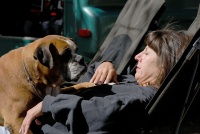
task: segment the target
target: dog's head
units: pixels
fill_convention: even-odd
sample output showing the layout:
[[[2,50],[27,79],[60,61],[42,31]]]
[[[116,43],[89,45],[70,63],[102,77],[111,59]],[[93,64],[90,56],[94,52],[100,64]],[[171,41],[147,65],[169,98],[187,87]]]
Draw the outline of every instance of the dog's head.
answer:
[[[37,70],[39,71],[40,79],[44,78],[43,79],[43,83],[45,81],[46,84],[50,85],[59,86],[62,80],[63,77],[65,81],[76,81],[86,70],[86,65],[82,56],[77,54],[76,51],[77,47],[75,43],[69,38],[63,37],[64,36],[50,35],[46,36],[46,37],[39,39],[34,42],[36,46],[34,53],[34,59],[38,62],[37,67],[38,65]]]

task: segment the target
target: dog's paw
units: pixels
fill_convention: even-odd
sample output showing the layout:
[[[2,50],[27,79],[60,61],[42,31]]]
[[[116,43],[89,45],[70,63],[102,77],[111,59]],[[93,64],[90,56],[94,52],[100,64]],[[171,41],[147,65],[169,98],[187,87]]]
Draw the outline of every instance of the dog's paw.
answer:
[[[77,90],[85,89],[88,88],[96,86],[94,83],[88,82],[82,82],[84,83],[80,83],[73,86],[71,86]]]
[[[64,87],[60,89],[62,91],[59,91],[63,94],[75,94],[80,91],[90,88],[96,86],[94,83],[87,82],[83,82],[83,83],[76,84],[72,86],[68,87]]]

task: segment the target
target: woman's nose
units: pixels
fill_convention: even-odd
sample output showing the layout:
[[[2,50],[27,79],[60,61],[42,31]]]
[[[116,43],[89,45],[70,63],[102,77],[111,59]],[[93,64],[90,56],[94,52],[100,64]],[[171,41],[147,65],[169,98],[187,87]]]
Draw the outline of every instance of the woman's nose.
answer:
[[[141,53],[139,53],[135,56],[135,60],[139,61],[141,57]]]

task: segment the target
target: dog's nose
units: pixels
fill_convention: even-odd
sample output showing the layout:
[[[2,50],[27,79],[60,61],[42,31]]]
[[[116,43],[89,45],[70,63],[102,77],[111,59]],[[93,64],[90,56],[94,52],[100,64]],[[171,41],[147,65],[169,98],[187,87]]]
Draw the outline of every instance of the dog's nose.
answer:
[[[80,55],[76,55],[76,56],[75,60],[80,63],[84,62],[84,58]]]

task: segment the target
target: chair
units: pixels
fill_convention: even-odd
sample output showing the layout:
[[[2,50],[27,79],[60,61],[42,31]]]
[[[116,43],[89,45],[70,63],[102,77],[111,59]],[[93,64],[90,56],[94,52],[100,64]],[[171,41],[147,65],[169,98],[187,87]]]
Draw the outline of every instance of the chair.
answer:
[[[173,117],[176,121],[174,125],[174,134],[178,134],[180,126],[188,110],[199,90],[200,86],[200,32],[200,6],[198,11],[197,16],[194,21],[187,30],[195,35],[178,62],[171,71],[164,81],[156,94],[149,103],[144,110],[144,117],[138,124],[140,123],[139,128],[135,130],[135,133],[143,134],[150,133],[152,129],[153,129],[157,122],[166,120],[169,117]],[[155,21],[163,10],[165,1],[161,0],[128,0],[126,4],[122,10],[114,26],[110,32],[108,36],[97,53],[93,59],[90,64],[91,64],[95,61],[112,60],[116,69],[118,74],[121,74],[126,68],[129,61],[135,51],[140,44],[143,37],[148,30],[152,30],[156,29]],[[140,7],[144,7],[143,11]]]
[[[144,110],[144,114],[145,118],[141,120],[141,124],[139,128],[135,130],[137,134],[138,133],[143,134],[150,133],[156,124],[157,121],[163,121],[172,116],[175,120],[174,129],[174,133],[178,134],[180,126],[188,110],[199,90],[200,86],[200,66],[199,62],[200,50],[199,52],[200,46],[200,7],[198,11],[197,16],[191,25],[187,30],[195,35],[182,56],[178,62],[169,74],[164,81],[156,94],[152,99]],[[164,8],[164,1],[159,1],[153,0],[147,4],[145,9],[141,11],[141,14],[136,14],[141,10],[139,8],[135,9],[134,8],[139,2],[128,0],[126,4],[119,16],[114,26],[98,52],[95,56],[91,63],[95,61],[101,61],[110,59],[114,61],[114,64],[117,69],[117,73],[120,74],[125,70],[128,63],[133,54],[136,50],[140,43],[145,33],[149,30],[154,30],[155,21],[159,16],[162,12]],[[135,23],[130,23],[142,16],[142,20],[137,20],[143,22],[145,18],[145,14],[148,14],[147,8],[152,6],[153,3],[156,8],[152,8],[152,16],[148,18],[148,21],[146,27],[142,28],[143,24]],[[140,2],[145,6],[144,1]],[[138,10],[135,13],[134,10]],[[124,19],[126,18],[130,20]],[[176,109],[175,111],[172,109]],[[132,20],[129,19],[132,18]]]
[[[149,103],[144,110],[144,117],[138,124],[140,123],[139,128],[135,130],[136,133],[143,134],[150,133],[151,131],[158,122],[165,120],[169,117],[173,116],[176,121],[174,126],[174,134],[178,134],[180,126],[188,110],[199,90],[200,86],[200,32],[200,7],[197,16],[192,24],[188,29],[191,33],[196,34],[195,35],[178,62],[171,71],[164,81],[156,94]],[[155,24],[155,20],[157,19],[164,8],[165,0],[128,0],[126,4],[122,10],[114,26],[108,35],[106,39],[97,53],[93,59],[90,63],[91,64],[96,61],[110,60],[114,61],[114,65],[117,70],[117,74],[122,74],[127,65],[130,59],[140,43],[146,32],[150,29],[154,29]],[[140,10],[142,6],[144,9]]]
[[[114,61],[113,63],[116,69],[118,74],[121,74],[126,67],[126,66],[131,58],[131,57],[137,48],[145,34],[149,29],[154,29],[156,19],[159,17],[163,10],[165,1],[163,0],[128,0],[119,15],[113,27],[97,53],[96,54],[90,63],[91,64],[97,61],[110,60]]]

